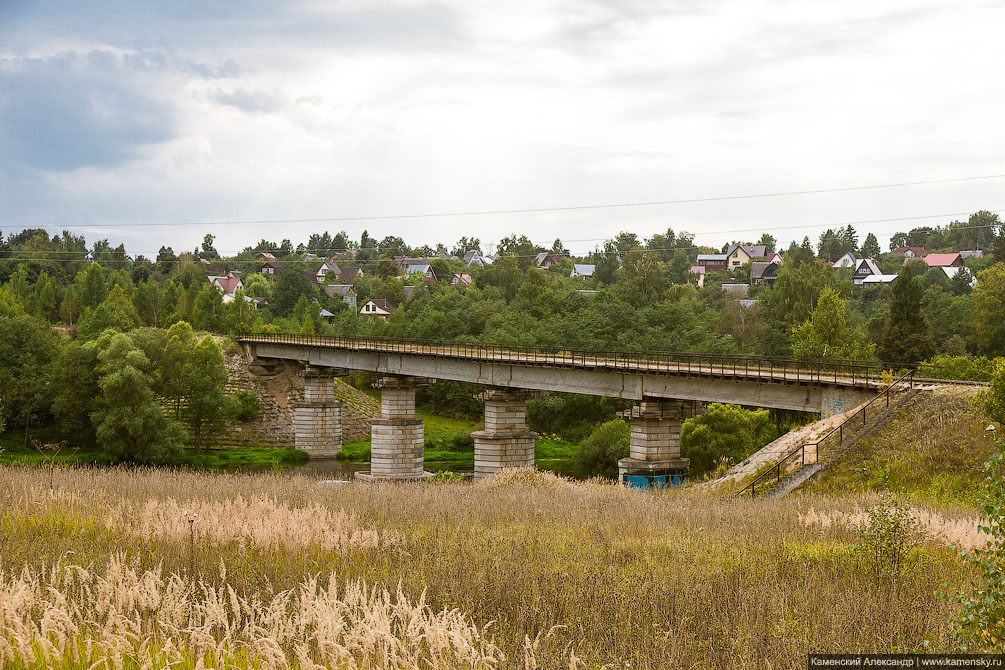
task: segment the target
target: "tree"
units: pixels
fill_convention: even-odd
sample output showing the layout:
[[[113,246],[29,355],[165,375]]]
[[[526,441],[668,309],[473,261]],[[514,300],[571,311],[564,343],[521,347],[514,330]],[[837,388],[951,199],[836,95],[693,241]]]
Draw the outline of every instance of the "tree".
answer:
[[[104,274],[100,265],[93,262],[88,268],[77,275],[75,281],[79,294],[81,310],[90,307],[96,307],[104,301],[107,295],[107,290]]]
[[[777,242],[776,238],[768,233],[763,233],[756,244],[763,245],[766,253],[775,253]]]
[[[715,469],[718,460],[725,458],[736,464],[778,436],[768,409],[746,410],[736,405],[713,403],[707,406],[705,414],[686,420],[681,427],[681,456],[690,459],[689,476],[696,478]]]
[[[97,371],[102,394],[99,407],[92,416],[96,429],[97,440],[107,455],[115,460],[153,464],[174,462],[179,455],[184,439],[184,431],[180,424],[167,418],[158,403],[151,386],[151,380],[146,373],[150,362],[140,349],[133,344],[128,335],[108,333],[100,342]]]
[[[80,340],[72,340],[64,344],[58,356],[51,365],[51,378],[54,391],[51,406],[51,410],[63,435],[78,445],[91,445],[95,443],[94,425],[91,420],[91,413],[97,409],[101,394],[96,371],[97,363],[97,343],[93,341],[85,343]]]
[[[220,257],[214,246],[215,236],[211,234],[206,234],[203,239],[200,257],[206,259],[216,259]]]
[[[380,259],[377,263],[375,270],[375,274],[382,279],[386,279],[393,276],[396,276],[398,272],[398,267],[393,259],[385,257]]]
[[[615,288],[615,292],[622,300],[637,307],[661,300],[665,296],[667,285],[667,276],[663,266],[656,253],[639,251],[638,253],[627,253],[623,268],[618,271],[618,278]]]
[[[874,233],[870,232],[863,243],[861,249],[862,256],[866,258],[876,258],[882,253],[881,248]]]
[[[847,323],[845,302],[833,288],[827,287],[821,293],[810,318],[793,330],[792,339],[793,354],[800,358],[868,359],[872,357],[875,346],[860,327],[851,326]]]
[[[451,255],[459,258],[463,258],[467,251],[472,250],[480,251],[480,242],[479,238],[462,236],[454,245],[451,251]]]
[[[582,472],[588,476],[599,476],[615,480],[618,476],[618,460],[629,456],[630,427],[623,419],[614,419],[596,427],[590,435],[580,446],[576,456],[577,463]]]
[[[675,284],[685,284],[688,280],[691,263],[687,252],[683,249],[677,249],[669,263],[668,273],[671,281]]]
[[[980,349],[988,354],[999,355],[1005,354],[1005,262],[1001,262],[977,273],[977,284],[972,293],[974,308],[974,324],[977,343]]]
[[[778,271],[777,279],[772,290],[765,298],[770,316],[779,328],[787,332],[807,319],[810,315],[822,291],[829,287],[834,288],[840,294],[850,292],[850,281],[843,285],[830,267],[818,261],[812,263],[792,264],[787,258]]]
[[[9,316],[0,316],[0,379],[0,395],[6,408],[9,425],[24,426],[27,438],[30,425],[35,423],[49,411],[51,388],[49,382],[48,367],[57,354],[57,335],[48,324],[35,317],[22,314]]]
[[[307,276],[306,267],[301,261],[289,261],[284,263],[277,280],[274,292],[273,306],[277,314],[281,316],[288,316],[301,296],[314,297],[316,292],[315,286]]]
[[[888,362],[913,364],[929,358],[935,354],[936,348],[931,332],[931,328],[922,306],[922,287],[910,266],[906,266],[892,290],[892,295],[879,349],[880,359]]]
[[[188,359],[189,353],[195,343],[195,338],[193,330],[190,324],[184,321],[179,321],[171,326],[167,332],[167,341],[158,367],[156,371],[158,384],[156,388],[164,398],[175,401],[175,419],[180,420],[180,411],[181,399],[186,395],[186,388],[183,373],[184,366]]]
[[[999,426],[1005,428],[1005,358],[996,358],[994,364],[994,368],[990,386],[978,392],[974,398],[974,404]]]
[[[124,332],[141,325],[139,317],[134,306],[120,286],[116,285],[101,304],[94,310],[87,309],[81,317],[79,325],[79,333],[82,338],[88,339],[96,337],[107,329],[113,329]]]
[[[211,336],[207,335],[196,345],[189,350],[187,358],[182,367],[182,376],[185,394],[187,399],[183,415],[192,437],[194,446],[197,451],[204,447],[206,439],[218,433],[226,426],[226,422],[233,414],[233,407],[224,391],[227,378],[227,372],[221,348]]]

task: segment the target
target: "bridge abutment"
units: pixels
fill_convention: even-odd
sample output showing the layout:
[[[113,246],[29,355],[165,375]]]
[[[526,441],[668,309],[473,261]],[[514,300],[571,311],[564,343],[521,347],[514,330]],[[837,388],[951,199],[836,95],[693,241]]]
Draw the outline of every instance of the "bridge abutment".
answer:
[[[680,430],[682,421],[703,412],[700,402],[658,399],[644,399],[635,407],[621,414],[630,420],[630,454],[628,458],[619,460],[619,480],[620,484],[641,485],[645,479],[645,487],[654,486],[658,487],[680,485],[686,480],[690,460],[680,457]]]
[[[294,408],[295,445],[297,449],[304,451],[312,458],[335,457],[341,450],[341,403],[335,400],[333,395],[335,374],[333,369],[308,366],[304,373],[305,384],[304,401],[295,403]]]
[[[368,480],[416,480],[432,476],[423,470],[424,430],[423,420],[415,416],[415,395],[417,388],[428,386],[431,382],[425,378],[389,376],[380,379],[373,386],[381,390],[381,418],[371,421],[371,469],[369,473],[356,473],[357,478]]]
[[[485,426],[483,430],[473,432],[475,456],[474,465],[474,478],[481,478],[490,476],[505,468],[524,467],[534,467],[536,433],[526,429],[526,401],[546,394],[538,391],[495,387],[475,396],[485,403],[484,418]]]

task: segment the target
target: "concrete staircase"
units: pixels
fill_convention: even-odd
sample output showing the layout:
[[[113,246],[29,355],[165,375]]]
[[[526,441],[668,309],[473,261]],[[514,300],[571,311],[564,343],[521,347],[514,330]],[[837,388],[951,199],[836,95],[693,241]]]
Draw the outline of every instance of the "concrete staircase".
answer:
[[[923,391],[919,389],[911,389],[903,394],[897,401],[869,422],[850,438],[817,462],[804,465],[793,471],[762,497],[768,499],[776,499],[781,498],[795,490],[807,481],[823,472],[832,465],[858,443],[872,435],[886,425],[894,418],[915,402]]]

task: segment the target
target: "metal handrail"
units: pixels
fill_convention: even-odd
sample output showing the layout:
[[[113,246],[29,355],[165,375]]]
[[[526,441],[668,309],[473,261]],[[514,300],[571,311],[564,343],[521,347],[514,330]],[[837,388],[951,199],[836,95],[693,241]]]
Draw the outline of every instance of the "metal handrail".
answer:
[[[544,345],[508,345],[496,343],[449,343],[427,340],[413,340],[382,337],[332,336],[309,336],[280,333],[266,334],[240,333],[236,339],[241,343],[275,343],[304,346],[430,355],[444,357],[514,362],[552,366],[610,368],[623,370],[674,369],[680,373],[690,374],[769,378],[784,381],[851,384],[857,386],[880,380],[886,363],[849,359],[802,359],[734,354],[700,353],[665,351],[632,351],[601,349],[594,350]],[[899,369],[915,370],[922,366],[897,365]]]
[[[819,462],[821,453],[820,446],[836,435],[838,448],[845,440],[845,426],[861,420],[861,427],[853,432],[849,431],[849,439],[868,424],[868,410],[882,399],[885,403],[882,412],[890,407],[890,397],[893,391],[901,387],[906,379],[910,390],[914,388],[914,370],[910,370],[893,382],[884,390],[861,407],[823,437],[815,441],[802,443],[784,456],[771,467],[734,494],[734,498],[742,495],[749,490],[752,497],[756,496],[757,488],[767,486],[770,479],[774,476],[774,481],[769,483],[772,487],[777,486],[782,480],[782,472],[788,472],[786,465],[798,456],[802,465],[806,465],[807,447],[814,447],[814,462]]]

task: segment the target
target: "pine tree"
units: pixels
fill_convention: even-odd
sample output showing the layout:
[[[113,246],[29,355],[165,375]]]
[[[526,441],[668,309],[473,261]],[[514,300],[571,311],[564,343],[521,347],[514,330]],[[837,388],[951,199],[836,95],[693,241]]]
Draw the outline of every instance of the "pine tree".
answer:
[[[935,354],[936,348],[929,323],[922,307],[922,287],[910,266],[906,266],[894,287],[888,315],[879,348],[879,356],[884,362],[913,364],[929,358]]]
[[[863,243],[861,249],[861,253],[864,258],[877,258],[881,253],[881,248],[875,235],[870,232]]]

